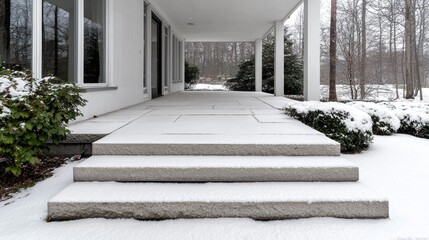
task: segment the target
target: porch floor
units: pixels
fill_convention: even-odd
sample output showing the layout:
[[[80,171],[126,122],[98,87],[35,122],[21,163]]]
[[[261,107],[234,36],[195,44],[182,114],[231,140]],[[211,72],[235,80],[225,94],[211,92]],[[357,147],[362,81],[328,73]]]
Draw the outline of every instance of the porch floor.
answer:
[[[70,126],[73,134],[105,134],[108,135],[95,143],[93,147],[109,144],[192,144],[214,145],[225,144],[232,145],[240,144],[261,145],[267,144],[288,145],[302,144],[337,147],[340,145],[329,139],[319,132],[284,114],[280,109],[289,99],[282,97],[275,97],[271,94],[252,92],[181,92],[156,99],[79,123]],[[212,155],[220,149],[212,149]],[[166,151],[159,153],[169,155]],[[115,154],[103,152],[102,154]],[[233,153],[224,153],[233,155]]]

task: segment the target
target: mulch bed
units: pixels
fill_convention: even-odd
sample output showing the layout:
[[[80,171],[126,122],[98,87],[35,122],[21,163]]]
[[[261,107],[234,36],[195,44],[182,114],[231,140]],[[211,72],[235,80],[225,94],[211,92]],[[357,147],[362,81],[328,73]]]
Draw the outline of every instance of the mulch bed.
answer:
[[[55,169],[61,166],[66,162],[81,159],[77,156],[72,158],[58,157],[44,157],[40,159],[44,159],[38,164],[33,166],[29,164],[24,165],[21,176],[16,176],[10,173],[5,172],[6,167],[10,165],[7,160],[0,159],[0,202],[11,198],[13,193],[17,192],[21,189],[31,187],[35,185],[36,183],[44,180],[52,176]]]

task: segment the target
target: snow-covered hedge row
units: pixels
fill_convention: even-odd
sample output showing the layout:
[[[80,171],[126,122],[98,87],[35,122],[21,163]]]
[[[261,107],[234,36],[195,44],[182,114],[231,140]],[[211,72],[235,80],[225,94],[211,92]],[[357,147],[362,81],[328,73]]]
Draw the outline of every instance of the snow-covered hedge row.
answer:
[[[417,102],[387,102],[379,104],[388,108],[399,118],[401,125],[399,129],[398,128],[398,133],[409,134],[418,137],[425,138],[429,138],[429,106],[427,103]]]
[[[29,163],[34,165],[38,160],[37,156],[45,151],[44,144],[48,141],[52,141],[56,143],[65,138],[68,131],[66,127],[68,123],[80,115],[79,107],[85,105],[86,101],[80,96],[83,90],[72,84],[63,83],[58,79],[51,77],[38,80],[33,78],[31,72],[14,72],[4,69],[0,69],[0,158],[8,163],[7,171],[11,172],[16,175],[20,174],[22,165]]]
[[[373,133],[377,135],[391,135],[397,132],[401,125],[400,121],[396,115],[389,109],[381,105],[371,102],[349,102],[348,105],[358,108],[358,109],[367,113],[371,116],[373,123]]]
[[[373,139],[372,128],[372,119],[368,114],[348,105],[340,103],[300,102],[289,102],[284,109],[287,114],[301,121],[307,125],[323,133],[328,137],[340,143],[341,145],[341,151],[344,153],[355,153],[360,152],[368,148]]]

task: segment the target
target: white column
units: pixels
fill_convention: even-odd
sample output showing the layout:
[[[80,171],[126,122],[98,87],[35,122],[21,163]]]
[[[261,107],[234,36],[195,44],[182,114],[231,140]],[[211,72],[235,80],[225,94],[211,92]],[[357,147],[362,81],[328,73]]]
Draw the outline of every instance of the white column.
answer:
[[[274,92],[275,96],[284,96],[284,25],[283,21],[276,21],[275,26],[275,47],[274,70]]]
[[[152,56],[152,27],[151,29],[152,23],[152,10],[150,5],[145,6],[147,7],[146,13],[147,13],[145,25],[144,31],[146,31],[146,37],[145,41],[146,51],[145,59],[146,57],[145,74],[145,79],[146,83],[147,93],[149,96],[149,98],[152,98],[152,83],[151,85],[152,79],[152,70],[151,72],[152,66],[152,62],[151,64]]]
[[[180,70],[181,77],[180,75],[183,85],[181,90],[184,91],[185,89],[185,43],[186,39],[183,39],[181,42],[180,56],[180,60],[181,68],[180,66],[181,72]]]
[[[304,97],[306,101],[320,101],[320,0],[304,0]]]
[[[257,39],[255,42],[255,91],[258,92],[262,92],[262,57],[263,47],[263,43],[262,39]]]
[[[42,27],[43,29],[42,14],[43,10],[42,9],[42,0],[34,0],[33,3],[33,26],[32,30],[33,34],[32,40],[33,44],[32,49],[32,72],[34,73],[34,77],[40,79],[42,76]]]

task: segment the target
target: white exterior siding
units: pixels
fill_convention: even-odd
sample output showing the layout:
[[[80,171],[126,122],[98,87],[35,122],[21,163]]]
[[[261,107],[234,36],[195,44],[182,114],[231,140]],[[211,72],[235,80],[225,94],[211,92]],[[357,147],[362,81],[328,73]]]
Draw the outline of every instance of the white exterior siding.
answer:
[[[86,107],[82,109],[84,116],[78,120],[83,120],[107,113],[143,102],[149,100],[149,96],[144,94],[143,84],[144,70],[144,0],[123,0],[119,1],[113,0],[109,0],[111,5],[107,14],[108,22],[108,37],[109,41],[108,52],[108,65],[107,69],[109,77],[109,86],[118,88],[112,90],[90,91],[84,94],[85,99],[89,102]],[[170,87],[169,93],[179,92],[184,90],[184,81],[177,83],[172,83],[170,75],[167,79]],[[148,81],[150,90],[150,78]],[[163,15],[159,17],[165,19]],[[158,15],[159,12],[155,10]]]

